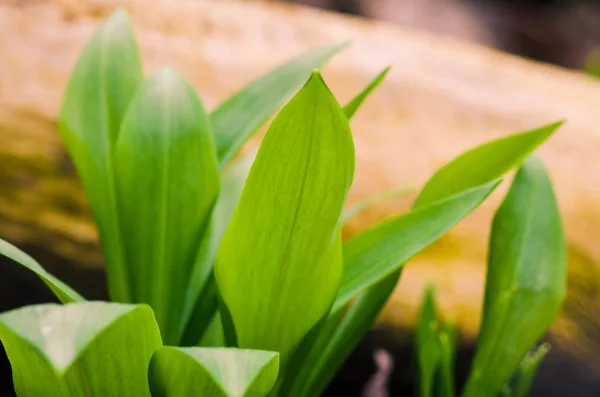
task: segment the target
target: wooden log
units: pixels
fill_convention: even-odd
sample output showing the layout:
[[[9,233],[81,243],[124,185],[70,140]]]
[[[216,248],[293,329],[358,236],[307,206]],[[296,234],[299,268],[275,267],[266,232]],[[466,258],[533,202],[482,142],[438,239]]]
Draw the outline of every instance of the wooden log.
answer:
[[[541,150],[556,186],[568,238],[573,284],[586,292],[572,293],[566,313],[553,329],[556,336],[570,345],[598,331],[597,321],[587,314],[600,312],[598,265],[600,258],[600,187],[598,174],[600,145],[599,82],[585,75],[499,53],[485,47],[369,21],[282,4],[188,1],[175,2],[127,0],[148,73],[167,63],[177,69],[192,82],[209,108],[255,77],[291,57],[314,46],[350,40],[352,44],[325,68],[325,78],[341,101],[348,99],[388,63],[394,67],[382,87],[371,97],[352,123],[357,147],[357,172],[350,203],[380,191],[405,186],[419,186],[439,167],[465,149],[490,139],[565,118],[568,123]],[[102,263],[88,206],[56,130],[56,120],[65,85],[79,52],[101,20],[123,2],[115,0],[0,0],[0,161],[0,237],[53,256],[51,269],[76,284],[88,296],[102,296],[105,287],[96,278]],[[383,322],[410,324],[424,286],[431,278],[437,281],[443,308],[454,317],[467,335],[475,335],[482,292],[488,233],[491,217],[505,190],[506,185],[446,237],[408,265],[396,294],[381,318]],[[409,208],[411,197],[375,205],[356,218],[346,230],[348,235]],[[90,273],[83,283],[73,271]],[[592,350],[579,344],[582,353],[600,351],[596,345]]]

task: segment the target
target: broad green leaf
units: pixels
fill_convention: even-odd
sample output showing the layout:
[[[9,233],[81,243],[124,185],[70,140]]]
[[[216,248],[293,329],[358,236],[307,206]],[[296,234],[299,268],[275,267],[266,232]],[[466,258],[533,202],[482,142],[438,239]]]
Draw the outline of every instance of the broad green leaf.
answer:
[[[561,123],[557,123],[546,127],[496,140],[479,146],[461,155],[440,169],[428,182],[417,199],[412,210],[416,210],[434,204],[451,196],[492,182],[500,178],[512,168],[518,164],[549,136]],[[385,303],[394,290],[401,274],[401,270],[397,270],[364,292],[356,296],[348,315],[340,323],[338,330],[327,347],[326,359],[312,365],[311,389],[313,393],[302,395],[311,397],[321,392],[329,380],[370,327]],[[345,260],[345,268],[349,267]]]
[[[343,109],[348,119],[351,119],[358,109],[362,104],[367,97],[379,86],[389,72],[391,67],[388,66],[381,72],[359,93],[347,104],[345,105]]]
[[[352,298],[396,271],[409,259],[437,240],[480,204],[493,190],[499,183],[495,181],[490,183],[471,189],[426,207],[415,210],[391,219],[354,236],[344,244],[344,271],[338,294],[332,310],[335,311],[347,304]]]
[[[155,350],[161,346],[160,334],[151,309],[143,304],[138,306],[101,302],[82,302],[63,305],[50,304],[31,306],[5,313],[0,315],[0,337],[11,363],[16,394],[20,397],[96,397],[117,396],[150,397],[147,376],[148,365]]]
[[[59,120],[60,132],[76,168],[90,202],[106,261],[109,292],[112,300],[123,302],[131,302],[130,280],[122,248],[119,213],[117,209],[113,151],[117,139],[121,121],[127,108],[129,101],[143,77],[141,60],[129,19],[125,11],[121,9],[107,19],[84,48],[70,79],[65,95]]]
[[[11,244],[1,239],[0,240],[0,255],[4,256],[14,261],[35,273],[50,289],[61,302],[68,303],[79,301],[84,301],[85,299],[70,287],[45,270],[40,264],[27,254]]]
[[[526,354],[540,339],[559,313],[566,292],[566,273],[565,242],[560,216],[550,180],[541,161],[534,156],[526,161],[517,174],[510,190],[494,219],[491,236],[482,323],[477,349],[471,372],[464,391],[463,397],[481,397],[497,395]]]
[[[274,120],[266,134],[247,179],[238,205],[223,238],[217,257],[215,272],[218,287],[232,324],[237,343],[240,347],[280,351],[284,365],[292,350],[327,313],[334,299],[342,272],[341,247],[339,237],[342,208],[354,175],[354,149],[347,118],[318,73],[314,72],[302,90],[288,103]],[[223,320],[227,324],[227,315]]]
[[[165,347],[158,350],[152,358],[149,369],[149,381],[153,397],[186,397],[190,396],[223,397],[263,397],[267,395],[277,380],[279,365],[279,353],[257,350],[253,350],[218,348],[187,348]]]
[[[374,204],[379,202],[394,199],[415,192],[415,189],[411,188],[401,188],[399,189],[391,190],[378,193],[368,197],[345,209],[343,215],[343,222],[344,224],[348,222],[360,213],[366,209]]]
[[[245,182],[256,155],[254,150],[237,159],[223,171],[221,182],[221,193],[216,207],[212,216],[212,226],[203,242],[198,259],[202,264],[196,267],[198,274],[194,275],[191,280],[199,285],[205,285],[209,274],[205,271],[211,267],[212,263],[223,233],[228,224],[238,202]],[[188,298],[188,305],[195,304],[192,314],[188,321],[182,343],[186,346],[193,346],[197,344],[215,312],[206,309],[214,306],[216,298],[209,298],[205,294],[200,298],[190,294]],[[368,86],[355,96],[344,108],[346,114],[349,119],[354,115],[356,111],[384,78],[389,68],[387,68],[370,82]],[[377,195],[357,204],[349,209],[350,213],[344,212],[344,222],[355,213],[359,212],[366,206],[375,201],[400,195],[403,191],[399,190]],[[190,305],[186,310],[186,314],[192,309]],[[199,288],[191,288],[190,291],[197,291]],[[211,288],[207,284],[205,288]],[[212,299],[212,303],[206,300]]]
[[[538,348],[531,352],[524,358],[519,367],[515,384],[511,393],[512,397],[526,397],[528,396],[534,381],[537,370],[540,364],[550,351],[550,344],[544,343],[538,347]]]
[[[183,311],[187,295],[186,286],[194,273],[198,248],[219,192],[219,178],[213,140],[204,109],[193,88],[172,69],[164,68],[145,81],[137,91],[123,120],[115,152],[119,210],[128,216],[122,227],[133,298],[135,302],[146,303],[153,308],[165,343],[174,344],[179,343]]]
[[[441,367],[442,359],[442,353],[440,341],[438,334],[440,331],[441,325],[438,320],[437,310],[435,300],[433,287],[428,287],[420,309],[418,324],[416,331],[417,351],[417,355],[419,366],[419,397],[430,397],[434,396],[436,376]]]
[[[312,71],[320,68],[335,54],[346,45],[338,45],[333,46],[319,47],[308,52],[292,60],[260,77],[222,103],[211,113],[210,118],[213,128],[220,167],[224,167],[240,149],[250,136],[298,90],[306,81]]]

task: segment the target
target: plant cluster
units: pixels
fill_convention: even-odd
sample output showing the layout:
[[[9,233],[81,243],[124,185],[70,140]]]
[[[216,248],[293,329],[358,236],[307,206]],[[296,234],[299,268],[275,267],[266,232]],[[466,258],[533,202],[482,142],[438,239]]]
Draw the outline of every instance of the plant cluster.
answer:
[[[105,259],[110,302],[90,302],[15,247],[0,239],[0,252],[38,275],[63,303],[31,306],[0,314],[0,338],[11,361],[15,391],[19,397],[132,396],[313,397],[319,395],[374,321],[396,286],[405,262],[438,239],[483,202],[513,167],[520,167],[507,196],[494,219],[480,341],[464,397],[495,396],[501,389],[509,395],[524,396],[545,348],[528,355],[558,313],[565,293],[564,237],[552,187],[542,163],[531,153],[554,133],[560,123],[495,140],[469,150],[438,170],[420,191],[410,212],[399,214],[343,242],[342,225],[365,204],[344,208],[353,181],[355,157],[349,120],[387,72],[387,68],[342,108],[317,71],[341,46],[319,47],[260,77],[207,114],[193,87],[176,72],[165,67],[145,79],[139,52],[127,14],[120,9],[103,24],[83,50],[67,88],[60,118],[60,130],[91,205]],[[454,396],[452,367],[455,331],[438,316],[432,291],[424,301],[418,333],[421,396]],[[257,153],[238,155],[243,144],[284,104],[269,126]]]

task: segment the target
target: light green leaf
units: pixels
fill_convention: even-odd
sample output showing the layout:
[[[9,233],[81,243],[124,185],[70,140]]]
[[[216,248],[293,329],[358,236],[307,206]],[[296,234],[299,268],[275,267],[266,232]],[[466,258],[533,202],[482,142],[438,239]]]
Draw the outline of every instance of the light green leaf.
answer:
[[[344,244],[344,271],[338,294],[332,310],[334,312],[348,303],[352,298],[396,271],[409,259],[438,239],[448,231],[482,202],[498,184],[498,180],[490,183],[471,189],[426,207],[418,209],[391,219],[354,236]]]
[[[184,79],[171,69],[165,68],[146,80],[137,91],[124,118],[115,151],[119,209],[128,219],[122,226],[133,299],[137,302],[146,303],[153,308],[165,343],[174,344],[179,343],[183,309],[186,302],[186,288],[195,269],[197,251],[219,192],[219,179],[213,141],[204,109],[194,90]]]
[[[46,304],[19,309],[0,315],[0,336],[12,366],[16,394],[20,397],[96,397],[117,396],[150,397],[147,376],[148,365],[155,350],[161,346],[160,334],[151,309],[143,304],[138,306],[99,302],[84,302],[64,305]]]
[[[492,182],[500,178],[513,167],[517,165],[551,134],[561,123],[557,123],[546,127],[496,140],[477,147],[461,155],[443,167],[430,179],[417,199],[413,211],[436,203],[449,197]],[[311,393],[301,395],[311,397],[321,392],[328,382],[375,320],[387,300],[394,290],[402,270],[397,270],[384,279],[357,296],[347,316],[342,320],[336,333],[325,350],[324,358],[310,366],[313,372],[310,389]],[[398,250],[407,248],[398,246]]]
[[[284,108],[275,119],[266,134],[244,187],[240,201],[225,233],[217,256],[215,275],[222,298],[233,326],[237,343],[240,347],[280,351],[283,364],[294,348],[328,311],[333,301],[342,272],[341,251],[339,233],[342,208],[354,175],[354,149],[347,119],[318,73],[314,72],[307,84]],[[226,329],[228,316],[223,318]]]
[[[346,45],[337,45],[333,46],[319,47],[308,52],[263,75],[229,98],[211,113],[210,117],[214,132],[219,163],[222,169],[231,160],[251,135],[297,91],[306,81],[312,71],[320,68],[335,54]]]
[[[0,255],[4,256],[14,261],[35,273],[51,290],[60,301],[64,303],[68,303],[78,301],[84,301],[85,299],[70,287],[46,271],[40,264],[27,254],[11,244],[1,239],[0,240]]]
[[[536,349],[528,354],[521,362],[517,375],[516,382],[511,393],[512,397],[527,397],[529,394],[534,381],[537,370],[540,364],[550,351],[550,344],[544,343]]]
[[[379,86],[389,72],[392,67],[388,66],[381,72],[359,93],[347,104],[345,105],[343,109],[348,119],[351,119],[355,113],[362,104],[367,97]]]
[[[438,334],[440,331],[441,325],[438,320],[437,309],[434,294],[434,289],[431,285],[427,290],[420,309],[418,324],[416,331],[417,347],[417,355],[419,366],[419,397],[433,397],[436,385],[436,376],[441,367],[442,359],[442,353],[440,341]]]
[[[76,168],[90,202],[106,261],[109,292],[112,300],[123,302],[131,302],[130,282],[122,248],[119,213],[117,209],[113,152],[121,122],[127,108],[129,101],[143,77],[141,61],[129,19],[124,10],[119,10],[107,19],[84,48],[69,82],[64,99],[59,121],[60,132]]]
[[[420,193],[414,204],[415,208],[429,204],[473,187],[488,183],[492,180],[499,178],[515,166],[519,164],[542,143],[552,135],[563,122],[558,122],[538,129],[501,138],[476,147],[466,152],[439,170],[429,180]]]
[[[344,224],[348,222],[360,213],[369,207],[376,203],[383,201],[390,200],[409,194],[414,193],[416,189],[410,188],[398,188],[400,189],[391,190],[378,193],[368,197],[364,199],[345,209],[343,215],[343,222]]]
[[[541,161],[534,156],[526,161],[517,174],[508,195],[495,216],[492,228],[482,323],[477,349],[471,372],[463,393],[464,397],[481,397],[497,395],[526,354],[539,340],[557,316],[562,306],[566,289],[566,268],[565,241],[560,216],[551,183]]]
[[[187,348],[165,347],[156,352],[150,364],[149,373],[149,379],[153,397],[186,397],[190,396],[223,397],[264,397],[269,393],[277,379],[279,366],[279,353],[266,351],[219,348]]]

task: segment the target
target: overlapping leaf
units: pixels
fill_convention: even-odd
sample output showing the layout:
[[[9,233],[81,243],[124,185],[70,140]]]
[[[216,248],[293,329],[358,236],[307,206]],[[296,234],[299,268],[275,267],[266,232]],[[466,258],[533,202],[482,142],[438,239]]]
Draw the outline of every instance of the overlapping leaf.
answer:
[[[0,315],[0,337],[12,366],[15,391],[19,397],[95,397],[118,396],[151,397],[147,379],[147,369],[153,354],[161,345],[160,334],[150,307],[143,305],[136,306],[99,302],[83,302],[64,305],[51,304],[27,307],[9,312]]]
[[[320,76],[316,71],[305,86],[275,118],[264,139],[243,190],[241,198],[220,246],[215,267],[215,274],[220,293],[231,320],[237,344],[241,347],[280,351],[283,363],[294,347],[327,312],[334,298],[342,272],[341,251],[338,238],[342,208],[353,178],[354,168],[354,150],[347,119]]]
[[[228,163],[252,134],[304,84],[312,71],[321,67],[336,53],[344,47],[344,45],[336,45],[314,49],[265,74],[229,98],[211,113],[210,117],[214,132],[219,163],[222,168]]]
[[[546,140],[561,124],[557,123],[534,130],[499,139],[479,146],[463,154],[439,170],[427,183],[416,200],[413,211],[425,210],[466,192],[484,188],[484,185],[492,184],[531,153],[534,149]],[[395,270],[388,267],[383,267],[383,273],[390,274],[373,286],[368,282],[364,285],[369,288],[355,295],[355,301],[328,344],[323,355],[319,360],[308,365],[311,369],[310,386],[303,386],[303,390],[311,390],[297,395],[302,396],[311,396],[320,393],[336,371],[376,318],[379,312],[393,291],[401,273],[401,267],[408,258],[404,254],[413,248],[404,246],[399,242],[397,246],[397,257],[395,261]],[[394,257],[390,257],[391,250],[381,250],[384,261],[377,253],[377,245],[364,246],[374,254],[370,259],[373,264],[382,263],[387,265],[394,262]],[[386,233],[392,233],[402,240],[406,238],[400,227],[396,229],[390,228]],[[393,246],[393,241],[382,234],[378,238],[384,246]],[[438,234],[430,229],[432,239],[425,246],[435,241],[442,233]],[[363,238],[359,234],[347,242],[345,248],[355,240]],[[454,218],[451,225],[436,225],[450,228],[459,220]],[[365,266],[371,275],[375,269]],[[366,230],[360,234],[370,234],[372,230]],[[345,260],[345,269],[352,268]],[[404,227],[407,225],[399,221],[398,226]],[[358,275],[353,279],[360,280],[362,276]],[[475,202],[472,210],[479,204]]]
[[[204,109],[193,88],[174,71],[165,67],[143,83],[132,100],[123,122],[115,151],[119,209],[127,217],[122,226],[122,240],[126,247],[127,265],[130,271],[132,298],[136,301],[151,305],[157,318],[165,343],[177,344],[180,337],[181,316],[186,300],[186,288],[193,273],[197,249],[209,222],[209,218],[219,192],[219,179],[213,140]]]
[[[501,392],[503,387],[527,353],[539,340],[559,313],[566,292],[566,249],[560,216],[551,183],[543,165],[539,159],[532,157],[521,167],[514,180],[510,191],[494,219],[491,236],[482,324],[475,358],[463,397],[476,397],[494,396]]]
[[[225,397],[263,397],[267,395],[277,380],[279,365],[279,354],[274,352],[254,350],[216,348],[187,348],[165,347],[156,352],[151,362],[149,370],[149,380],[153,397],[187,397],[192,395],[196,396]]]
[[[110,299],[121,302],[131,302],[130,279],[122,250],[124,246],[121,241],[120,215],[117,209],[113,152],[122,119],[126,111],[129,101],[143,77],[141,60],[127,14],[124,10],[119,10],[104,22],[84,49],[73,72],[66,91],[59,121],[61,134],[80,177],[91,205],[106,260]]]

